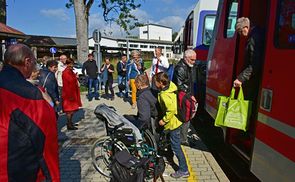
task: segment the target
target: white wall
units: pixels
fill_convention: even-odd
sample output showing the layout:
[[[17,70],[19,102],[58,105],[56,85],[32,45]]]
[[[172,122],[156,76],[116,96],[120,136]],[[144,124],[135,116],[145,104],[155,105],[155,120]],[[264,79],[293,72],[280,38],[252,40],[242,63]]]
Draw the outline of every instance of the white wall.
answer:
[[[155,40],[172,41],[172,29],[170,28],[154,25],[150,24],[151,25],[146,25],[142,27],[139,28],[139,38],[142,39]],[[147,30],[147,33],[143,33],[146,32]]]

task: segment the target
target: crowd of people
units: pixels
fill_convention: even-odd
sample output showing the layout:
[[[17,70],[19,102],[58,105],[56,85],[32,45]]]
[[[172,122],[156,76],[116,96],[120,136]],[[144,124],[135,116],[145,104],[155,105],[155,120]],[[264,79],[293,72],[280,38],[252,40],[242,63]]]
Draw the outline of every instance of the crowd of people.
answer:
[[[77,125],[72,122],[73,114],[82,106],[78,79],[78,75],[73,72],[74,60],[62,54],[58,61],[52,60],[45,56],[39,66],[30,48],[22,43],[9,46],[4,55],[4,63],[0,62],[0,146],[0,164],[1,168],[0,181],[60,181],[58,153],[57,128],[58,115],[62,112],[66,114],[67,122],[66,126],[68,130],[77,130]],[[136,50],[131,51],[131,59],[127,61],[127,56],[123,55],[116,66],[118,77],[119,97],[128,98],[131,89],[131,106],[138,109],[137,115],[124,115],[128,120],[140,129],[154,125],[169,134],[171,149],[178,159],[178,164],[171,176],[175,178],[186,177],[190,176],[185,157],[182,150],[181,145],[189,145],[188,138],[189,121],[184,123],[177,116],[177,90],[194,95],[193,79],[195,62],[197,58],[195,51],[189,49],[184,52],[184,57],[176,65],[172,74],[170,70],[171,66],[166,57],[162,55],[162,48],[156,48],[149,74],[147,73],[140,52]],[[102,66],[98,68],[92,54],[88,54],[88,60],[83,64],[82,72],[88,79],[88,92],[87,97],[89,101],[100,99],[99,90],[99,82],[104,84],[106,98],[114,100],[115,96],[113,87],[115,66],[110,63],[110,58],[106,57]],[[256,83],[252,77],[258,75],[260,66],[257,61],[257,51],[261,47],[256,35],[258,31],[255,27],[251,29],[249,19],[242,17],[237,20],[236,31],[242,36],[250,36],[247,44],[246,55],[249,59],[244,69],[233,83],[235,87],[239,87],[245,82],[251,80]],[[245,95],[254,97],[251,91]]]
[[[22,44],[10,45],[5,54],[4,67],[0,74],[1,84],[1,104],[4,104],[4,95],[10,95],[15,102],[7,101],[8,110],[4,114],[11,113],[19,114],[16,119],[13,114],[5,116],[5,121],[15,120],[15,129],[24,134],[32,129],[36,128],[28,140],[34,140],[40,149],[40,154],[33,156],[29,163],[35,164],[36,171],[41,165],[49,165],[42,169],[43,176],[39,176],[33,169],[28,175],[23,174],[23,178],[34,179],[40,178],[53,179],[59,179],[57,147],[57,120],[60,113],[65,113],[67,120],[66,126],[68,130],[78,130],[77,125],[72,122],[73,114],[82,106],[78,79],[78,75],[73,72],[74,59],[68,58],[65,54],[61,54],[58,61],[44,57],[41,64],[37,64],[36,59],[28,46]],[[155,56],[152,61],[151,69],[149,75],[145,70],[144,64],[139,51],[135,50],[131,51],[131,59],[127,61],[127,56],[123,55],[117,65],[118,76],[119,96],[128,98],[131,89],[131,104],[132,108],[138,107],[138,114],[135,116],[126,116],[127,119],[140,129],[151,125],[151,118],[155,118],[158,126],[170,133],[171,148],[179,160],[180,165],[178,170],[170,176],[177,178],[185,176],[189,176],[185,158],[180,145],[186,143],[188,138],[182,137],[182,132],[186,132],[187,128],[183,129],[184,124],[176,117],[177,111],[177,100],[176,91],[183,88],[187,92],[192,91],[188,69],[190,70],[196,57],[195,53],[192,49],[185,52],[184,60],[180,61],[182,65],[176,67],[174,78],[177,82],[173,83],[169,78],[167,73],[169,66],[169,62],[162,54],[161,48],[155,48]],[[89,54],[87,60],[83,65],[82,74],[87,76],[88,84],[88,92],[87,97],[89,102],[94,98],[99,101],[99,83],[102,82],[104,86],[106,98],[113,100],[115,96],[113,86],[113,74],[116,68],[110,63],[110,58],[106,57],[102,66],[98,68],[92,54]],[[20,150],[19,155],[15,156],[10,149],[4,152],[8,153],[7,163],[15,157],[17,160],[23,160],[24,157]],[[12,179],[17,177],[10,176],[10,172],[22,172],[9,167],[6,178]],[[9,138],[9,143],[5,145],[11,146],[10,142],[19,142],[17,136]],[[11,84],[6,80],[2,80],[9,76],[15,84]],[[6,135],[6,137],[10,136],[10,132],[15,132],[12,128]],[[21,143],[12,148],[16,150],[21,146]],[[28,105],[30,109],[22,109],[19,107],[24,107]],[[33,150],[28,147],[35,148],[28,145],[26,150]],[[55,127],[47,127],[48,123]],[[40,164],[40,161],[46,162],[46,164]],[[49,173],[44,170],[54,170]],[[52,150],[45,154],[45,150]],[[48,149],[49,145],[54,148]],[[1,143],[6,143],[1,139]],[[23,127],[18,126],[22,123]],[[44,146],[49,142],[48,146]]]

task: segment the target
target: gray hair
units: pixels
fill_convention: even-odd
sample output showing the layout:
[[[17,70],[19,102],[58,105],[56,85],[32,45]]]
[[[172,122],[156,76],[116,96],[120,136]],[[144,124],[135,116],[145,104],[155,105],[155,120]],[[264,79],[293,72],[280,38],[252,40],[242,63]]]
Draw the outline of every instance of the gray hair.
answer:
[[[132,57],[134,55],[139,55],[140,56],[141,55],[139,51],[137,50],[133,50],[131,53]]]
[[[251,28],[250,27],[250,20],[246,17],[240,17],[242,18],[238,18],[236,22],[235,29],[236,30],[241,30],[245,27]]]
[[[184,54],[184,57],[191,57],[197,54],[196,53],[195,51],[191,49],[187,49]]]
[[[28,57],[32,57],[33,55],[33,54],[30,48],[27,46],[23,44],[16,44],[14,45],[10,45],[6,51],[4,55],[4,62],[5,64],[18,65],[23,65],[24,63],[24,58]]]

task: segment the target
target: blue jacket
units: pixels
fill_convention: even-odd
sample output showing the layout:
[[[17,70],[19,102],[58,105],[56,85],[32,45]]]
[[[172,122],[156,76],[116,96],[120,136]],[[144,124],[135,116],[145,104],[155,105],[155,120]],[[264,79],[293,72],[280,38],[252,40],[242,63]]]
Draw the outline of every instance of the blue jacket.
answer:
[[[127,63],[127,80],[134,79],[135,79],[136,76],[142,74],[143,74],[144,70],[144,64],[142,60],[140,60],[141,68],[142,69],[138,69],[134,61],[133,60],[129,60]]]

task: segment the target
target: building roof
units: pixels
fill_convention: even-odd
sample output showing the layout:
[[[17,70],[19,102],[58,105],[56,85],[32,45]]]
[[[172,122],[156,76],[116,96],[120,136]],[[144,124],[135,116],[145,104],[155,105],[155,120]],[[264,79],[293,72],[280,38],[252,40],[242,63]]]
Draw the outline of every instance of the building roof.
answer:
[[[173,44],[173,42],[171,41],[155,40],[142,39],[126,38],[117,38],[118,41],[127,41],[127,40],[131,42],[139,42],[146,43],[161,44]]]
[[[24,38],[25,34],[22,32],[11,27],[4,24],[0,22],[0,36],[8,37],[23,38]]]
[[[152,23],[147,23],[149,24],[145,24],[144,26],[151,25],[161,27],[172,29],[171,27],[166,26]]]
[[[76,38],[58,37],[47,36],[43,36],[29,35],[27,39],[23,42],[32,46],[45,46],[43,47],[52,46],[58,46],[56,47],[63,46],[61,47],[68,46],[75,46],[77,45],[77,41]]]

